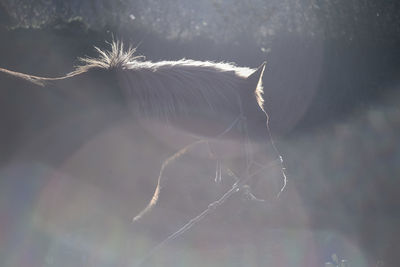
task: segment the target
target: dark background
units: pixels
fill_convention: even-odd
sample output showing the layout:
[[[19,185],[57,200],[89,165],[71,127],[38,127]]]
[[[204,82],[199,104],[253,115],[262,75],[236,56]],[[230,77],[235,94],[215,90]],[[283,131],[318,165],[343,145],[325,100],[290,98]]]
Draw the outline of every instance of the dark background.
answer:
[[[115,38],[137,47],[137,53],[153,61],[185,58],[234,62],[240,66],[258,67],[265,59],[268,63],[264,78],[266,107],[271,116],[271,127],[277,146],[284,158],[289,181],[286,190],[278,201],[263,204],[245,202],[236,196],[197,226],[153,255],[148,266],[322,266],[334,253],[354,266],[396,266],[399,241],[400,107],[400,5],[398,1],[349,0],[327,1],[238,1],[234,0],[176,1],[4,1],[0,2],[0,67],[41,76],[60,76],[72,70],[79,57],[96,55],[93,46],[108,48],[108,42]],[[62,96],[37,92],[12,92],[3,88],[1,94],[2,130],[0,217],[0,257],[6,266],[128,266],[151,250],[153,246],[203,210],[229,187],[229,178],[221,185],[213,184],[213,162],[194,160],[190,155],[172,166],[160,204],[149,217],[135,225],[129,219],[148,202],[156,180],[147,181],[136,177],[156,177],[161,162],[148,160],[152,155],[164,153],[154,140],[125,121],[110,129],[105,119],[100,122],[85,108],[74,109]],[[45,137],[42,129],[54,127]],[[83,115],[72,122],[65,119]],[[263,186],[255,191],[262,196]],[[147,159],[145,168],[141,158]]]

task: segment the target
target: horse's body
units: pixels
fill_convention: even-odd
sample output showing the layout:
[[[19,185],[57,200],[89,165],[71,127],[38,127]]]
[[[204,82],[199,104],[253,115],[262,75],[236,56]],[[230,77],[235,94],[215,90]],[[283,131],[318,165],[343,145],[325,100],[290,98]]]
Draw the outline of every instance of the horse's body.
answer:
[[[111,122],[129,113],[135,122],[148,129],[157,129],[154,135],[160,138],[167,138],[166,142],[176,143],[173,152],[197,140],[202,140],[211,146],[211,151],[215,157],[222,161],[226,158],[235,159],[229,168],[239,176],[246,175],[254,158],[259,166],[270,160],[267,149],[269,138],[267,127],[268,118],[264,110],[262,94],[262,76],[266,64],[261,65],[257,70],[237,67],[232,64],[194,61],[190,60],[154,62],[142,61],[134,55],[134,49],[123,50],[122,44],[113,43],[111,52],[99,51],[100,56],[96,59],[83,59],[85,64],[65,76],[57,78],[44,78],[0,69],[0,82],[3,106],[10,106],[16,97],[25,97],[15,116],[27,118],[24,112],[30,113],[31,101],[39,101],[48,106],[55,112],[63,107],[50,102],[54,100],[65,99],[76,108],[61,118],[51,113],[39,118],[30,118],[38,121],[25,123],[32,123],[32,127],[17,125],[12,129],[2,130],[2,142],[10,143],[8,152],[12,152],[12,143],[9,139],[14,138],[13,133],[22,129],[35,132],[36,123],[43,124],[59,119],[67,121],[74,113],[87,109],[95,110],[96,116],[88,120],[96,126],[86,131],[84,126],[76,128],[76,122],[58,131],[70,136],[75,131],[81,131],[81,136],[89,136]],[[179,134],[188,137],[180,142],[161,133],[168,128],[179,129]],[[47,92],[48,98],[35,98],[35,92]],[[151,205],[155,204],[158,196],[160,183],[159,183]],[[67,153],[72,153],[74,146],[67,144]],[[2,114],[2,121],[7,120],[9,115]],[[44,142],[48,140],[44,137]]]

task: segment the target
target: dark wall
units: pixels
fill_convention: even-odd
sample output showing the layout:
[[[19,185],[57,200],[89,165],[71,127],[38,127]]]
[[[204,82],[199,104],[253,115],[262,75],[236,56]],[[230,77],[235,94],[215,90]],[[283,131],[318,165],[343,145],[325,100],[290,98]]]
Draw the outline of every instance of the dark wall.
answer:
[[[230,216],[231,224],[226,232],[222,231],[225,225],[218,227],[231,243],[244,239],[256,242],[259,249],[265,243],[257,233],[270,226],[272,228],[325,230],[345,236],[360,247],[371,267],[379,260],[384,260],[388,266],[395,266],[398,248],[398,229],[399,215],[395,205],[398,201],[400,152],[399,147],[399,98],[398,93],[400,78],[400,36],[386,36],[361,34],[352,39],[318,35],[313,37],[293,32],[280,32],[269,44],[270,53],[264,53],[251,37],[243,33],[230,43],[216,43],[211,39],[203,36],[184,41],[168,40],[153,32],[147,32],[142,29],[114,29],[94,30],[79,21],[68,22],[59,21],[39,29],[12,29],[0,28],[0,67],[42,76],[59,76],[71,71],[78,62],[76,57],[96,55],[92,46],[107,48],[105,40],[111,41],[113,36],[138,46],[138,53],[145,55],[148,60],[179,59],[184,57],[201,60],[232,61],[241,66],[256,67],[266,59],[268,64],[264,79],[266,107],[271,117],[271,128],[276,139],[277,145],[284,157],[289,178],[288,187],[280,201],[271,208],[245,204],[237,199],[224,210],[215,221],[224,220],[224,215]],[[207,194],[211,200],[222,191],[204,182],[201,192],[195,189],[196,181],[188,179],[187,183],[166,190],[166,200],[149,225],[157,237],[163,236],[194,215],[192,210],[202,211],[198,204],[209,201],[200,198]],[[7,128],[7,136],[16,136],[3,152],[1,159],[5,162],[12,156],[18,139],[18,124],[25,123],[24,116],[14,116],[15,107],[23,107],[26,100],[31,105],[45,109],[43,102],[55,101],[50,110],[54,113],[58,105],[63,106],[62,96],[53,96],[44,100],[38,93],[11,94],[2,92],[2,101],[9,103],[2,106],[3,131]],[[212,163],[203,163],[206,167],[202,169],[188,163],[185,174],[190,177],[194,169],[198,176],[207,175]],[[317,242],[321,247],[318,264],[327,259],[332,243],[322,239]],[[352,258],[351,254],[339,245],[334,249],[344,257]],[[160,223],[168,212],[178,215],[171,221]],[[117,215],[129,214],[129,205],[125,205]],[[146,193],[151,194],[153,186],[145,183]],[[10,184],[10,188],[18,193],[19,185]],[[256,191],[261,194],[265,188],[260,184]],[[120,200],[129,197],[127,188]],[[240,235],[228,237],[239,228]],[[52,114],[38,118],[46,119],[56,115]],[[100,186],[105,188],[113,183],[108,182]],[[209,221],[205,229],[212,229]],[[202,230],[192,234],[201,236]],[[118,143],[117,147],[122,150],[123,146]],[[142,199],[139,207],[147,201]],[[258,253],[263,254],[262,248]]]

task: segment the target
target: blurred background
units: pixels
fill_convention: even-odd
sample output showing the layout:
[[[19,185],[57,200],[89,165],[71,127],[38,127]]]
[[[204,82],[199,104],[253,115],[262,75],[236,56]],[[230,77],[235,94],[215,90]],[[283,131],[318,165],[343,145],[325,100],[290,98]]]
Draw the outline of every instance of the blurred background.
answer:
[[[279,199],[274,198],[267,185],[258,185],[254,194],[268,201],[261,203],[248,202],[236,195],[192,229],[150,256],[144,266],[324,266],[336,254],[340,260],[346,259],[350,266],[397,266],[397,255],[400,250],[400,196],[400,2],[364,0],[205,0],[201,1],[163,0],[69,0],[0,0],[0,67],[41,76],[62,76],[79,63],[77,57],[96,56],[94,46],[107,49],[113,37],[137,48],[137,53],[152,61],[188,58],[199,60],[225,61],[254,68],[266,60],[268,64],[264,77],[265,100],[275,142],[283,157],[288,177],[287,187]],[[0,266],[132,266],[161,241],[203,210],[230,188],[232,181],[226,176],[221,184],[214,183],[215,162],[189,153],[166,170],[167,181],[161,193],[159,205],[141,221],[132,224],[131,219],[151,199],[162,160],[169,155],[168,143],[125,118],[120,119],[118,110],[93,109],[72,101],[55,92],[6,88],[2,82],[0,105]]]

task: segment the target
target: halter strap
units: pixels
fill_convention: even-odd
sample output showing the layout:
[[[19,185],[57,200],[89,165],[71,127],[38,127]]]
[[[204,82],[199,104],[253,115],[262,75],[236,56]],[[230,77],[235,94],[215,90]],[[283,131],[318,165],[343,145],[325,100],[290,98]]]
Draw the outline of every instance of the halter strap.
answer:
[[[214,137],[216,138],[220,138],[232,130],[235,125],[240,121],[245,119],[245,117],[241,114],[239,114],[225,130],[219,134]]]

